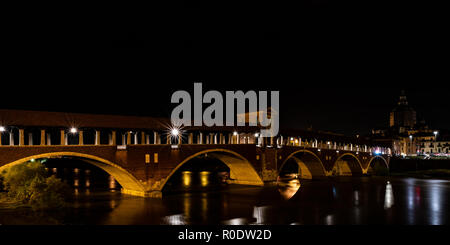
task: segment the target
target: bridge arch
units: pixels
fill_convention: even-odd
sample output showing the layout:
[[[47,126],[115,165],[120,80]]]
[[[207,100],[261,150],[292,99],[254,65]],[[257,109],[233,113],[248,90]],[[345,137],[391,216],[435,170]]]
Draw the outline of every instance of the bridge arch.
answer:
[[[4,165],[0,167],[0,173],[3,169],[29,161],[33,159],[47,158],[64,157],[74,157],[79,158],[88,163],[100,168],[112,176],[123,188],[122,192],[135,195],[145,195],[145,187],[129,172],[118,165],[108,160],[92,155],[82,153],[74,152],[53,152],[47,153],[34,155],[26,157]]]
[[[199,156],[206,154],[209,156],[217,159],[224,163],[230,170],[230,178],[232,179],[232,183],[247,185],[263,186],[264,183],[259,175],[250,162],[244,157],[238,153],[230,150],[217,148],[215,149],[210,149],[201,151],[194,154],[186,158],[178,164],[164,180],[161,185],[161,190],[162,190],[171,177],[186,163],[191,160]]]
[[[357,156],[351,153],[344,153],[337,158],[333,165],[332,174],[332,175],[337,176],[352,176],[357,175],[355,176],[362,175],[364,171],[364,169],[360,161]]]
[[[383,169],[389,170],[389,165],[386,159],[382,156],[373,156],[370,160],[366,170],[366,172],[371,174],[375,172],[379,172],[384,170],[379,168],[385,168]],[[385,163],[383,164],[379,165],[380,162]]]
[[[292,160],[296,162],[298,167],[298,173],[300,178],[305,179],[309,179],[326,176],[326,171],[324,167],[323,163],[319,157],[313,152],[308,150],[303,149],[294,152],[289,155],[284,161],[281,165],[279,170],[279,174],[288,161]]]

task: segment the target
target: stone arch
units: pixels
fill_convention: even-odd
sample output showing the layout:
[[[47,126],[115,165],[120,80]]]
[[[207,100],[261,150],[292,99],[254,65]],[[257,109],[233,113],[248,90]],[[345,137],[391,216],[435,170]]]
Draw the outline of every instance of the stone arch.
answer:
[[[387,161],[384,157],[380,156],[373,156],[370,160],[366,170],[366,173],[373,173],[374,171],[373,167],[374,168],[373,164],[377,161],[374,160],[378,160],[381,159],[384,164],[384,166],[388,171],[389,169],[389,165]]]
[[[79,158],[88,163],[98,167],[114,177],[114,179],[123,187],[122,191],[123,193],[141,196],[145,196],[145,187],[129,172],[118,165],[112,162],[102,158],[95,156],[87,154],[74,152],[53,152],[47,153],[34,155],[26,157],[4,165],[0,167],[0,172],[4,169],[9,167],[29,161],[33,159],[47,158],[64,157],[74,157]]]
[[[201,155],[208,154],[208,156],[215,158],[223,162],[230,170],[230,177],[232,180],[231,182],[235,184],[250,185],[263,186],[264,183],[259,175],[250,162],[244,157],[238,153],[230,150],[222,149],[209,149],[194,154],[186,158],[178,164],[176,168],[172,170],[170,174],[166,177],[161,185],[161,191],[168,181],[176,172],[180,168],[186,163],[190,160]]]
[[[337,176],[359,176],[363,174],[364,170],[360,161],[354,154],[350,153],[345,153],[338,157],[335,162],[334,162],[332,171],[332,175]]]
[[[302,149],[294,152],[289,155],[284,161],[280,167],[279,172],[280,173],[286,163],[291,159],[297,163],[298,167],[298,173],[300,178],[305,179],[319,178],[328,175],[321,160],[316,154],[311,151]]]

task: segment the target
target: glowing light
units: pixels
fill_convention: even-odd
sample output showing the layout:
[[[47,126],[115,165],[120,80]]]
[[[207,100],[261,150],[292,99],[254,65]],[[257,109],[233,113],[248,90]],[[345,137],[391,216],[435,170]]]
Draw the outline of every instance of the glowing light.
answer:
[[[192,179],[192,172],[188,171],[183,171],[182,174],[182,181],[184,186],[187,187],[191,185]]]
[[[0,127],[0,132],[2,132],[6,131],[5,127],[1,126]]]
[[[438,131],[435,131],[433,132],[435,136],[438,134]]]
[[[73,127],[70,129],[70,132],[74,134],[75,133],[77,133],[77,129]]]
[[[235,130],[233,133],[234,136],[237,136],[238,134]]]
[[[204,187],[208,185],[209,183],[209,176],[210,172],[205,171],[201,171],[203,172],[200,172],[200,176],[201,186]]]
[[[171,134],[174,136],[178,136],[179,134],[179,130],[177,128],[173,128],[171,131]]]
[[[115,179],[111,176],[109,176],[109,188],[111,189],[115,189],[116,187],[116,183]]]
[[[256,132],[254,136],[256,137],[259,137],[259,134],[257,133]]]

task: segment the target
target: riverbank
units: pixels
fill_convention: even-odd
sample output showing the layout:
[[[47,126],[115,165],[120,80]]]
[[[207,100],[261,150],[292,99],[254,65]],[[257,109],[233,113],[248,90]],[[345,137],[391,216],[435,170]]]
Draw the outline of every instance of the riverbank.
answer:
[[[27,205],[17,201],[9,197],[8,197],[6,192],[0,192],[0,209],[7,209],[24,208],[31,207]]]
[[[390,176],[401,177],[411,177],[416,178],[431,179],[450,179],[450,170],[448,169],[430,169],[428,170],[409,171],[403,172],[395,172],[390,174]]]
[[[53,215],[48,213],[42,212],[38,212],[32,209],[31,205],[24,204],[13,199],[7,196],[7,192],[0,192],[0,225],[57,225],[61,224],[57,219],[50,216]]]

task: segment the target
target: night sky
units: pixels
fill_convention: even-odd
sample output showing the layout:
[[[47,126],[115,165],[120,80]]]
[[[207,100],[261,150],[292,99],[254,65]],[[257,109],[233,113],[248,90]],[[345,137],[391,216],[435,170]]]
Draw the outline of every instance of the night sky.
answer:
[[[204,90],[280,90],[280,114],[282,127],[303,129],[309,127],[349,134],[366,133],[373,128],[387,126],[389,113],[397,102],[401,90],[405,89],[410,104],[431,127],[450,129],[448,89],[444,86],[448,80],[448,36],[444,30],[448,29],[439,11],[430,12],[427,7],[413,2],[406,5],[386,5],[376,2],[363,5],[351,2],[306,1],[296,6],[286,3],[263,3],[242,5],[236,2],[216,3],[177,4],[163,11],[153,7],[125,6],[106,6],[102,12],[93,11],[93,18],[81,14],[74,9],[56,13],[50,10],[20,9],[4,32],[4,61],[0,108],[159,116],[169,116],[174,105],[170,105],[171,94],[178,89],[193,90],[193,82],[203,82]]]

